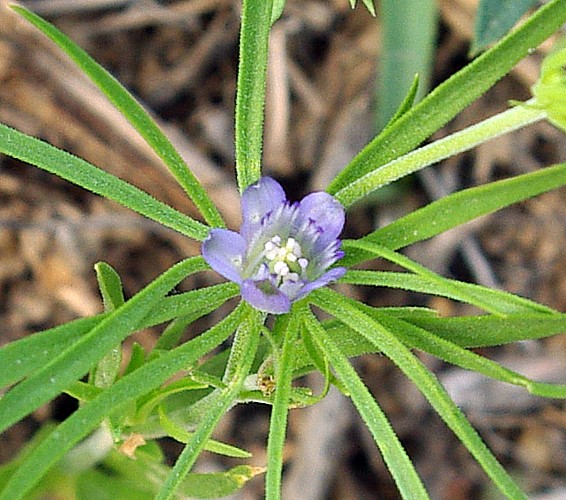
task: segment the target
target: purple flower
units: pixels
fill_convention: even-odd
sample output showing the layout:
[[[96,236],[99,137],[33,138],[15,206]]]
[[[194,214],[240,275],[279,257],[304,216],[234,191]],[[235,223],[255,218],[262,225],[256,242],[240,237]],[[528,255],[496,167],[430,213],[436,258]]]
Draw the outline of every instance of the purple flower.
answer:
[[[300,202],[292,203],[288,201],[282,187],[272,178],[264,177],[245,190],[242,196],[242,208],[243,222],[239,233],[224,229],[212,229],[202,245],[202,253],[205,260],[219,274],[240,285],[242,298],[259,310],[276,314],[289,312],[292,302],[302,298],[310,292],[342,277],[346,271],[345,267],[328,268],[344,256],[338,237],[344,227],[345,213],[341,204],[330,195],[324,192],[311,193]]]

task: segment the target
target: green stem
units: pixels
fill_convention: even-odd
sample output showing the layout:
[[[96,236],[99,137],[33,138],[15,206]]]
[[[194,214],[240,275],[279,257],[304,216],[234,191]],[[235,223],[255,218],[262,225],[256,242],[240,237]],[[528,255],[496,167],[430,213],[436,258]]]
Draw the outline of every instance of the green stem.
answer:
[[[546,117],[546,111],[525,105],[518,105],[501,113],[463,130],[415,150],[384,165],[366,174],[338,191],[335,196],[343,205],[347,207],[382,186],[454,155],[471,149],[480,144],[538,121]]]
[[[240,392],[254,360],[259,339],[260,325],[258,313],[245,305],[248,310],[248,316],[242,323],[236,332],[230,356],[224,377],[227,387],[216,391],[211,399],[210,409],[192,435],[155,500],[167,500],[174,497],[175,492],[194,464],[223,415],[230,409]]]
[[[297,308],[294,308],[295,315],[293,312],[286,322],[285,334],[280,361],[276,367],[276,387],[270,423],[267,451],[268,455],[268,463],[266,479],[266,500],[279,500],[281,496],[281,480],[283,460],[283,449],[286,431],[294,363],[292,358],[295,348],[298,329],[298,319]]]

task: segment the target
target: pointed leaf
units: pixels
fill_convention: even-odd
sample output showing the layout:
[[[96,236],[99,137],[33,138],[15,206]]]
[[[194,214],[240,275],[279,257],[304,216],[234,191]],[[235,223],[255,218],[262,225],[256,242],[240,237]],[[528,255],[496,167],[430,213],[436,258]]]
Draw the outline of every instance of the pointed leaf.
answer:
[[[226,339],[242,320],[242,308],[238,308],[222,321],[200,336],[146,364],[127,376],[120,379],[111,387],[102,392],[98,397],[81,407],[54,430],[29,456],[16,472],[0,495],[0,500],[18,500],[25,497],[27,493],[41,477],[79,441],[91,432],[112,412],[123,407],[160,385],[181,369],[195,362]]]
[[[203,187],[192,173],[180,155],[146,111],[114,77],[97,63],[82,49],[54,26],[22,6],[10,5],[15,11],[39,29],[62,49],[109,99],[140,134],[162,160],[210,225],[217,227],[223,227],[224,223],[218,211]]]
[[[503,39],[496,45],[437,87],[416,106],[400,118],[382,134],[367,145],[335,179],[328,188],[329,194],[335,194],[365,174],[412,150],[485,92],[503,76],[509,72],[517,62],[526,57],[532,48],[536,47],[552,34],[559,29],[566,19],[566,3],[562,0],[553,0],[542,7],[521,26]]]
[[[97,194],[103,196],[180,233],[200,241],[205,239],[209,230],[206,226],[159,201],[138,188],[108,173],[81,159],[40,140],[17,131],[0,123],[0,152],[36,166]]]

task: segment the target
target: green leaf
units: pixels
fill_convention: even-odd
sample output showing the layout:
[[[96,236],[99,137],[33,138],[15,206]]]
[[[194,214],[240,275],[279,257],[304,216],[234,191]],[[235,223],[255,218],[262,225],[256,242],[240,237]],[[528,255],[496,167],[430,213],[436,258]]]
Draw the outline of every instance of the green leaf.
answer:
[[[529,9],[538,2],[535,0],[481,0],[477,9],[474,30],[474,37],[472,47],[470,51],[473,54],[479,52],[492,43],[504,36]]]
[[[551,52],[544,59],[541,68],[541,74],[538,80],[531,89],[535,99],[532,105],[529,100],[525,105],[544,110],[548,116],[548,121],[564,132],[566,132],[566,111],[564,105],[566,98],[566,40],[563,38],[556,43]]]
[[[64,351],[81,337],[93,329],[108,315],[104,314],[92,317],[79,319],[60,326],[43,331],[7,344],[0,349],[0,364],[3,368],[0,372],[0,387],[4,387],[14,383],[51,361],[57,355]]]
[[[459,153],[470,150],[476,146],[501,135],[531,124],[546,118],[546,111],[534,106],[516,106],[474,125],[414,150],[385,164],[367,173],[336,192],[334,197],[346,207],[361,199],[381,187]],[[388,130],[403,119],[401,116]]]
[[[104,313],[91,318],[83,318],[30,336],[8,344],[0,349],[0,366],[6,367],[0,373],[0,387],[14,383],[51,361],[55,357],[67,349],[74,343],[100,323],[108,314]],[[233,283],[225,283],[168,297],[155,304],[151,313],[144,318],[139,328],[147,328],[170,320],[178,316],[186,317],[195,320],[213,311],[226,301],[239,293],[239,287]]]
[[[225,472],[204,474],[202,473],[189,473],[179,489],[185,495],[192,498],[203,498],[203,499],[224,497],[235,493],[244,486],[245,483],[254,477],[264,472],[263,468],[244,465],[239,465]]]
[[[460,191],[433,202],[365,236],[360,240],[376,243],[390,249],[395,250],[432,237],[457,226],[515,203],[557,188],[566,184],[566,163],[507,179]],[[370,253],[351,248],[347,252],[340,264],[350,266],[371,258]]]
[[[133,423],[139,422],[142,423],[146,421],[154,409],[165,399],[170,395],[182,392],[208,388],[208,384],[197,382],[189,378],[185,378],[171,383],[163,387],[149,393],[138,401],[138,409]]]
[[[511,384],[524,387],[533,395],[552,398],[566,398],[566,384],[556,384],[533,381],[486,358],[462,348],[453,343],[435,335],[433,331],[422,329],[403,321],[383,314],[378,321],[391,332],[395,332],[396,336],[410,348],[415,348],[429,353],[436,357],[454,365],[477,372],[494,379]]]
[[[123,293],[121,280],[117,272],[109,265],[103,262],[98,262],[95,266],[98,284],[102,297],[105,311],[110,312],[123,305],[125,301]],[[99,362],[91,371],[89,375],[89,381],[96,387],[104,388],[109,386],[117,379],[121,367],[122,353],[121,345],[119,344],[111,349]]]
[[[92,431],[112,412],[125,406],[160,385],[181,369],[190,365],[224,341],[243,320],[242,308],[240,307],[219,323],[198,337],[146,364],[127,376],[123,377],[93,400],[81,407],[54,430],[29,456],[16,472],[0,495],[0,500],[17,500],[24,498],[26,494],[42,476],[78,442]]]
[[[137,342],[133,342],[130,354],[130,358],[127,365],[124,370],[124,376],[128,375],[141,367],[145,362],[146,358],[146,354],[145,350],[143,346]]]
[[[348,270],[340,282],[358,285],[378,286],[401,289],[446,297],[459,301],[480,304],[489,304],[490,309],[500,315],[538,313],[555,313],[552,309],[540,304],[504,291],[489,288],[474,284],[449,279],[436,275],[434,280],[427,276],[408,273],[369,271],[363,270]]]
[[[52,25],[35,14],[20,6],[10,5],[15,11],[39,29],[59,46],[81,69],[108,98],[140,134],[162,160],[210,225],[217,227],[224,227],[224,223],[220,214],[203,187],[192,173],[182,158],[142,106],[131,95],[112,75],[98,64],[83,50],[65,35]]]
[[[67,394],[81,402],[86,402],[90,401],[100,394],[102,390],[102,388],[80,381],[74,381],[64,392]]]
[[[194,257],[176,264],[119,308],[112,312],[97,325],[66,350],[57,356],[27,379],[14,387],[0,399],[0,432],[4,430],[67,388],[70,384],[84,375],[92,365],[102,358],[110,349],[136,330],[143,319],[151,310],[156,302],[190,274],[206,269],[206,265],[201,257]]]
[[[241,193],[248,186],[258,180],[261,174],[264,111],[267,65],[269,30],[271,25],[273,0],[243,0],[242,5],[242,18],[240,34],[240,53],[236,101],[235,125],[236,167],[238,185]]]
[[[511,478],[496,459],[436,378],[411,352],[397,337],[394,331],[390,331],[381,323],[363,313],[349,300],[327,288],[321,288],[311,293],[313,303],[338,319],[374,344],[376,348],[393,361],[402,371],[417,387],[445,422],[467,448],[501,492],[511,498],[526,498]]]
[[[36,138],[26,135],[0,123],[0,152],[36,166],[97,194],[103,196],[182,234],[200,241],[204,240],[209,231],[208,227],[159,201],[143,191],[79,158],[59,149]]]
[[[461,282],[449,280],[433,272],[405,256],[378,245],[361,240],[355,241],[351,240],[343,243],[346,248],[350,245],[364,250],[373,252],[377,256],[383,258],[404,268],[413,272],[431,283],[431,289],[440,290],[443,295],[453,297],[489,312],[500,315],[505,315],[507,312],[507,303],[512,302],[512,308],[517,302],[523,305],[523,301],[514,299],[512,295],[507,296],[503,293],[494,293],[491,289],[480,287],[471,287],[461,286]],[[493,296],[503,299],[494,304],[491,300]],[[531,308],[537,305],[524,300],[524,305],[531,305]],[[360,276],[368,276],[368,272]],[[544,306],[540,306],[540,309],[545,310]],[[499,309],[503,305],[503,310]]]
[[[381,24],[380,37],[380,50],[377,73],[378,77],[376,98],[377,102],[376,120],[377,130],[383,130],[398,107],[412,91],[411,87],[415,84],[415,75],[419,75],[422,87],[419,92],[419,100],[428,90],[436,43],[437,15],[437,2],[433,0],[382,0],[379,5],[379,19]]]
[[[376,17],[376,13],[374,4],[373,0],[362,0],[362,2],[372,16]],[[356,7],[357,0],[348,0],[350,1],[350,5],[352,9]]]
[[[566,19],[566,3],[562,0],[553,0],[541,8],[520,27],[508,35],[492,48],[437,87],[415,107],[401,117],[382,134],[368,144],[334,180],[327,189],[330,194],[334,194],[369,172],[412,150],[485,92],[533,49],[559,29]]]
[[[373,308],[366,305],[358,304],[366,314],[381,319],[383,315],[407,322],[431,332],[438,336],[464,348],[493,347],[520,341],[545,338],[566,332],[566,314],[516,314],[503,318],[490,315],[472,316],[465,316],[453,318],[436,317],[430,314],[424,315],[420,313],[414,314],[410,310],[400,311],[384,308]],[[332,320],[324,322],[324,327],[342,352],[349,357],[380,351],[341,322]],[[297,354],[296,367],[311,367],[307,370],[295,369],[301,374],[307,373],[313,369],[306,354],[300,348]]]
[[[221,418],[235,401],[240,391],[252,365],[259,340],[259,332],[263,323],[260,318],[260,314],[246,304],[243,308],[247,314],[236,332],[225,374],[226,388],[217,390],[211,394],[211,403],[208,411],[199,424],[179,457],[155,500],[166,500],[172,498],[180,485],[194,464]]]
[[[160,422],[162,426],[169,436],[182,443],[188,443],[194,433],[187,431],[169,418],[163,408],[160,408],[159,414]],[[246,451],[231,445],[210,439],[209,438],[203,449],[210,452],[225,456],[236,458],[248,458],[252,457],[252,454]]]
[[[123,305],[125,301],[122,288],[121,278],[112,266],[104,262],[99,262],[94,266],[95,268],[99,288],[102,296],[105,312],[110,312]]]
[[[392,125],[403,115],[412,108],[416,98],[417,92],[419,88],[419,75],[415,74],[409,89],[393,115],[388,122],[386,126],[381,128],[386,128]]]
[[[272,25],[280,18],[283,13],[286,1],[287,0],[273,0],[273,3],[271,19],[271,25]]]
[[[467,316],[452,318],[434,318],[416,317],[410,318],[410,322],[425,329],[433,332],[437,335],[462,347],[491,347],[521,341],[545,338],[566,332],[566,314],[534,314],[515,314],[505,318],[495,317],[491,315],[473,316]]]
[[[305,324],[320,347],[325,353],[339,378],[348,391],[353,402],[372,435],[380,450],[386,464],[396,483],[403,498],[412,500],[429,498],[420,479],[404,449],[387,418],[345,356],[311,313],[304,314]]]
[[[76,489],[75,498],[82,500],[143,500],[155,497],[161,484],[169,472],[169,467],[157,461],[146,452],[147,445],[137,450],[135,461],[115,451],[111,452],[100,467],[89,470],[79,476],[76,481]],[[238,466],[226,471],[213,473],[196,473],[188,475],[179,489],[184,498],[212,498],[223,497],[237,492],[247,481],[264,471],[260,468],[247,466]],[[72,480],[68,476],[67,481]]]

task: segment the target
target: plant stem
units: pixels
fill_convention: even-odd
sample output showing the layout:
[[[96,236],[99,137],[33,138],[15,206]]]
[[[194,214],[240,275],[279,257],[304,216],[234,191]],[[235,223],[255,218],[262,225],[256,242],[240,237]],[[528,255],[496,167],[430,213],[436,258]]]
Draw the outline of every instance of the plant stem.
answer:
[[[291,316],[285,323],[285,334],[282,347],[281,357],[276,367],[276,388],[274,398],[269,431],[267,452],[268,456],[268,464],[265,486],[266,488],[266,500],[279,500],[281,496],[281,481],[283,462],[283,450],[286,432],[293,371],[292,357],[294,352],[298,330],[298,315],[296,306],[292,311]]]
[[[470,127],[415,150],[388,163],[370,172],[338,191],[335,196],[343,205],[347,207],[382,186],[456,154],[469,150],[480,144],[538,121],[546,117],[546,111],[525,105],[518,105]],[[531,100],[524,104],[531,104]]]
[[[235,335],[232,348],[224,377],[227,387],[214,392],[211,401],[209,410],[197,427],[160,490],[155,500],[167,500],[174,497],[175,492],[194,464],[221,418],[233,404],[240,392],[254,360],[259,338],[260,327],[259,314],[246,305],[248,316],[240,325]]]

